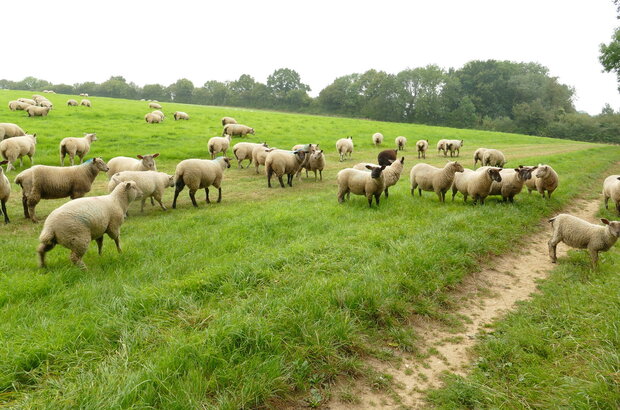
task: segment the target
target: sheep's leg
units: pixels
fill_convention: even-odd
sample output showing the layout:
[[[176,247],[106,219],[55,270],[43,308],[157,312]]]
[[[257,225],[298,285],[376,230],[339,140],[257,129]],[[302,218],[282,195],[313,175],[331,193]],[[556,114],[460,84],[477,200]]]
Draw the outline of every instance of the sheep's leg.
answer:
[[[452,201],[454,201],[456,194],[458,191],[454,185],[452,187]]]
[[[288,174],[287,177],[287,184],[291,187],[293,186],[292,183],[294,175],[292,174]]]
[[[267,170],[268,187],[270,188],[272,187],[271,182],[271,178],[273,175],[273,171],[270,166]]]
[[[162,210],[166,211],[167,209],[163,203],[162,202],[162,198],[160,194],[158,193],[157,192],[154,196],[156,201],[157,201],[162,209]]]
[[[372,207],[372,202],[373,196],[371,195],[370,194],[367,198],[369,206],[370,207]],[[375,145],[376,147],[376,144]]]
[[[98,254],[101,255],[102,255],[103,240],[103,236],[101,237],[95,239],[95,240],[97,244],[98,248]]]
[[[64,160],[65,156],[64,154],[60,154],[60,166],[64,166]]]
[[[594,249],[589,248],[588,250],[590,255],[592,266],[594,268],[598,267],[597,266],[598,260],[598,251]]]
[[[1,203],[2,212],[1,212],[4,216],[5,225],[6,223],[7,225],[10,221],[7,213],[6,206],[6,201],[2,200]]]
[[[385,190],[385,195],[387,199],[389,195],[388,191],[388,187],[386,187]]]
[[[179,194],[183,189],[185,185],[184,180],[183,182],[182,178],[178,178],[175,185],[175,192],[172,206],[174,210],[175,208],[176,210],[176,202]]]
[[[548,245],[549,255],[552,263],[556,263],[557,261],[556,252],[556,248],[558,243],[562,241],[558,234],[554,231],[552,238],[548,241]]]
[[[28,155],[31,163],[31,166],[34,165],[33,154],[30,154]]]
[[[109,228],[106,232],[109,237],[114,240],[117,250],[119,254],[122,253],[122,249],[120,243],[120,224],[119,226],[111,228]]]
[[[33,222],[37,222],[37,219],[35,213],[35,208],[38,203],[38,201],[32,199],[28,199],[28,211],[30,218],[32,221]]]
[[[46,266],[45,259],[46,253],[53,249],[57,243],[53,242],[47,244],[41,243],[38,247],[37,252],[38,250],[39,260],[39,267],[41,268],[45,268]]]
[[[422,196],[422,190],[419,186],[418,188],[418,192],[420,197]]]
[[[71,262],[77,266],[82,269],[86,269],[86,266],[82,260],[82,258],[86,252],[86,247],[80,246],[80,247],[71,251],[70,258]]]
[[[321,182],[322,180],[322,170],[319,170],[320,180]],[[315,172],[315,177],[316,175],[316,170]]]
[[[155,204],[152,196],[151,195],[150,201],[152,206],[156,205]]]
[[[285,188],[285,185],[284,185],[282,176],[278,176],[278,179],[282,188]]]
[[[464,199],[464,203],[468,202],[467,201],[468,195],[468,193],[464,193],[463,195]],[[474,204],[476,204],[476,197],[474,197]]]
[[[198,207],[198,205],[195,198],[195,194],[196,190],[194,190],[190,189],[189,194],[191,200],[194,207]]]
[[[608,205],[609,197],[607,196],[604,197],[605,209],[608,209]]]
[[[19,158],[20,162],[20,168],[24,167],[23,166],[23,156]]]
[[[141,214],[144,210],[144,206],[146,201],[146,198],[143,198],[141,201]]]
[[[205,189],[206,199],[206,203],[209,204],[210,204],[209,191],[208,187],[206,188]]]
[[[379,206],[379,202],[381,193],[379,193],[381,192],[377,193],[373,196],[375,196],[375,201],[377,206]]]
[[[29,218],[28,205],[28,197],[27,199],[26,195],[22,195],[22,202],[24,214],[24,216],[27,220]]]
[[[343,203],[344,201],[344,196],[346,192],[345,190],[339,189],[338,191],[337,198],[339,203]]]
[[[217,203],[220,203],[222,198],[222,192],[221,187],[218,187],[218,198]]]

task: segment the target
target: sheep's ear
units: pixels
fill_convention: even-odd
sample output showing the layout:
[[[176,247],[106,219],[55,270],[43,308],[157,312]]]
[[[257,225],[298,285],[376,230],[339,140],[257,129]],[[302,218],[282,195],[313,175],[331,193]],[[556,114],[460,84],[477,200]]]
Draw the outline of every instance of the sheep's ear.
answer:
[[[155,158],[159,156],[161,154],[157,153],[155,154],[153,154],[153,158]]]
[[[401,161],[401,164],[403,164],[405,159],[404,155],[401,159],[400,163]]]
[[[384,165],[383,165],[379,168],[382,170],[383,170],[387,167]]]
[[[372,170],[374,167],[370,165],[365,165],[365,169],[366,168],[370,170]]]
[[[620,177],[616,178],[619,180],[620,180]]]
[[[522,168],[515,168],[514,171],[519,172],[521,169]]]
[[[131,183],[132,182],[128,181],[126,182],[125,183],[125,190],[127,190],[131,189]]]
[[[520,165],[517,167],[522,168],[523,168],[523,165]]]
[[[4,165],[8,163],[10,161],[6,160],[2,160],[4,161],[0,161],[0,165]]]
[[[604,218],[602,218],[601,221],[603,224],[608,225],[610,224],[610,221],[608,219]]]
[[[138,160],[139,159],[143,159],[143,156],[141,155],[137,155]]]

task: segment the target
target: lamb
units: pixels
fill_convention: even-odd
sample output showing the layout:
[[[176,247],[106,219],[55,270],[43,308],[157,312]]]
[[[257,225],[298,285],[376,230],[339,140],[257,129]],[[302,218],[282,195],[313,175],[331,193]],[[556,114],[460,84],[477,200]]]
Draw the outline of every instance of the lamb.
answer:
[[[255,130],[252,128],[245,125],[239,124],[226,124],[223,129],[222,138],[225,134],[232,136],[230,137],[239,136],[244,137],[248,134],[255,135]]]
[[[231,135],[226,134],[225,137],[213,137],[209,139],[208,144],[208,150],[211,155],[211,159],[214,159],[218,153],[222,152],[225,157],[229,148],[231,139]]]
[[[617,211],[620,215],[620,175],[612,175],[607,177],[604,181],[603,188],[603,197],[604,195],[605,208],[608,209],[608,202],[610,198],[611,198],[615,205]]]
[[[384,191],[387,199],[389,195],[388,189],[397,183],[403,171],[404,157],[402,157],[400,161],[396,161],[392,162],[389,166],[386,166],[383,172],[384,180]],[[366,166],[370,165],[374,167],[380,166],[380,165],[365,163],[361,163],[354,166],[354,169],[366,171],[367,170]]]
[[[424,160],[426,157],[426,152],[428,149],[429,143],[427,139],[425,140],[420,140],[416,142],[416,146],[419,160],[421,156]]]
[[[107,174],[110,179],[115,174],[124,171],[157,171],[155,160],[160,154],[156,152],[155,154],[137,155],[137,159],[121,156],[110,159],[107,164],[108,168]]]
[[[25,110],[28,106],[32,105],[30,104],[19,101],[10,101],[8,104],[9,109],[12,111],[21,110]]]
[[[151,112],[152,113],[147,113],[144,118],[146,122],[151,124],[154,123],[158,123],[162,122],[162,117],[158,114]]]
[[[377,132],[378,133],[373,134],[372,139],[373,143],[375,146],[379,145],[383,143],[383,138],[384,138],[382,134]]]
[[[189,120],[190,117],[189,116],[187,113],[179,111],[176,111],[173,115],[175,121],[180,120]]]
[[[473,160],[474,158],[474,169],[475,169],[477,162],[480,161],[481,165],[485,166],[483,160],[484,154],[487,150],[487,148],[478,148],[474,153]]]
[[[604,218],[600,220],[605,226],[595,225],[574,216],[567,214],[560,214],[549,220],[553,229],[553,237],[548,241],[549,255],[552,263],[557,263],[556,248],[558,243],[563,242],[569,246],[580,249],[587,249],[590,255],[592,266],[596,268],[598,260],[598,253],[609,250],[615,243],[620,235],[620,221],[610,221]]]
[[[28,135],[10,138],[0,142],[0,154],[5,159],[9,161],[7,167],[7,172],[15,169],[14,163],[18,158],[20,161],[20,167],[23,167],[23,157],[27,155],[30,159],[32,166],[33,162],[33,158],[36,148],[36,134]]]
[[[460,153],[460,148],[464,146],[464,141],[462,140],[446,140],[446,153],[444,154],[447,154],[447,150],[451,151],[450,152],[450,156],[453,157],[455,152],[456,152],[456,156],[458,157]]]
[[[29,104],[30,105],[36,106],[36,101],[35,101],[32,99],[23,98],[19,98],[17,101]]]
[[[67,167],[57,167],[40,165],[34,166],[18,174],[14,182],[22,187],[22,201],[25,218],[30,218],[33,222],[37,221],[35,213],[35,207],[41,199],[54,199],[63,198],[68,196],[72,199],[80,198],[90,191],[92,184],[99,172],[108,172],[108,167],[102,158],[97,157],[77,166]]]
[[[438,154],[442,151],[444,152],[444,157],[447,156],[447,148],[446,144],[447,140],[445,139],[440,139],[437,144]]]
[[[8,224],[10,222],[6,208],[6,204],[10,198],[11,188],[10,183],[3,170],[1,166],[9,162],[6,160],[0,162],[0,200],[1,210],[0,215],[4,215],[5,224]]]
[[[71,99],[67,100],[67,106],[78,106],[78,102],[74,99]]]
[[[395,140],[396,146],[397,144],[397,148],[400,152],[400,150],[404,150],[404,148],[407,142],[407,138],[403,136],[398,136]]]
[[[29,117],[40,116],[47,116],[49,112],[51,109],[51,107],[40,107],[33,105],[29,106],[25,110],[28,114]]]
[[[387,166],[396,161],[398,152],[397,150],[383,150],[385,151],[381,151],[378,155],[378,165],[380,166],[384,165]]]
[[[313,171],[315,175],[315,182],[317,179],[317,171],[319,171],[320,179],[322,182],[322,171],[325,166],[325,158],[323,150],[316,150],[309,155],[309,159],[307,163],[304,167],[306,171],[306,177],[308,177],[308,171]]]
[[[84,133],[84,137],[79,138],[73,137],[68,137],[61,140],[59,149],[60,153],[60,165],[64,167],[64,160],[66,155],[69,155],[71,167],[74,165],[74,158],[77,154],[80,160],[80,163],[83,163],[83,158],[87,155],[90,150],[90,146],[97,138],[95,133]]]
[[[509,200],[512,204],[514,201],[514,196],[520,193],[525,182],[527,180],[531,178],[532,172],[538,167],[522,167],[512,169],[503,169],[499,172],[502,178],[502,182],[493,182],[490,189],[489,195],[501,195],[504,201]],[[487,167],[483,167],[479,169],[484,169]]]
[[[244,169],[241,163],[244,160],[249,160],[249,165],[245,168],[249,168],[253,161],[253,152],[255,148],[260,147],[264,148],[268,147],[267,143],[257,143],[241,142],[233,145],[233,153],[238,163],[238,168]]]
[[[195,199],[195,192],[199,189],[204,188],[206,195],[206,202],[210,204],[209,193],[209,186],[215,186],[218,190],[218,198],[217,203],[221,202],[222,197],[221,184],[223,173],[226,168],[230,168],[230,160],[226,157],[219,157],[213,160],[191,159],[183,160],[177,166],[175,172],[175,193],[172,207],[176,209],[176,203],[178,195],[183,189],[187,185],[189,189],[189,195],[194,207],[198,206]]]
[[[10,138],[18,136],[22,136],[26,135],[25,131],[17,125],[12,123],[0,123],[0,141],[6,138]]]
[[[526,181],[525,183],[529,193],[535,189],[545,198],[545,190],[549,199],[550,199],[551,195],[557,188],[559,181],[558,175],[552,167],[548,165],[539,164],[535,173],[533,173],[531,178]]]
[[[306,157],[306,153],[302,150],[291,151],[277,150],[273,150],[267,154],[265,162],[265,170],[268,181],[268,187],[271,188],[271,178],[275,172],[282,188],[286,187],[283,182],[282,177],[285,173],[287,176],[287,184],[292,187],[293,176],[299,171]]]
[[[237,122],[234,118],[230,117],[224,117],[221,119],[222,125],[223,126],[225,126],[229,124],[237,124]]]
[[[149,108],[155,109],[157,110],[161,110],[162,108],[162,106],[156,102],[150,102],[149,104]]]
[[[82,259],[88,248],[90,241],[95,240],[98,246],[98,254],[102,254],[103,235],[106,234],[115,241],[118,252],[122,252],[120,244],[120,228],[124,220],[129,204],[141,193],[134,181],[120,183],[109,195],[77,199],[66,203],[53,211],[46,220],[39,238],[40,243],[38,247],[39,265],[42,269],[46,267],[45,259],[46,253],[59,244],[71,250],[70,259],[73,263],[83,269],[87,268]]]
[[[155,199],[159,204],[163,211],[168,209],[161,203],[165,188],[175,186],[174,179],[174,175],[169,175],[163,172],[149,171],[123,171],[113,175],[108,184],[108,191],[112,192],[115,187],[119,184],[126,181],[135,181],[139,190],[142,192],[141,199],[141,212],[143,212],[145,203],[147,198]]]
[[[256,174],[259,174],[259,166],[264,165],[268,154],[269,153],[277,148],[267,148],[260,146],[256,147],[252,150],[252,161],[255,165]]]
[[[336,147],[340,157],[339,161],[342,162],[347,154],[349,155],[349,159],[350,159],[354,148],[352,136],[348,136],[350,137],[339,139],[336,144]]]
[[[366,169],[370,170],[370,172],[349,168],[339,171],[337,175],[338,191],[337,197],[339,203],[344,202],[346,196],[349,200],[351,192],[356,195],[364,195],[368,201],[369,207],[372,207],[372,199],[374,195],[377,207],[379,203],[380,196],[384,189],[384,180],[383,171],[386,166],[381,166],[365,165]]]
[[[476,205],[479,199],[482,206],[484,203],[485,199],[488,195],[493,181],[501,182],[502,180],[499,168],[489,168],[483,169],[481,168],[477,171],[466,169],[461,173],[454,174],[455,176],[452,187],[452,199],[453,201],[457,192],[461,192],[464,198],[464,202],[466,202],[469,195],[474,199],[473,204]]]
[[[483,162],[482,160],[484,166],[492,166],[501,168],[505,165],[506,161],[504,154],[500,151],[496,149],[486,149],[483,155]]]
[[[418,164],[413,167],[410,172],[411,192],[413,196],[417,187],[420,197],[422,191],[433,191],[438,195],[440,202],[445,202],[445,194],[451,186],[456,172],[463,172],[464,168],[457,162],[453,161],[449,161],[443,168],[439,168],[423,163]]]
[[[82,99],[80,103],[80,106],[83,106],[91,108],[92,106],[91,101],[87,99]],[[83,95],[87,96],[89,95],[85,94]]]

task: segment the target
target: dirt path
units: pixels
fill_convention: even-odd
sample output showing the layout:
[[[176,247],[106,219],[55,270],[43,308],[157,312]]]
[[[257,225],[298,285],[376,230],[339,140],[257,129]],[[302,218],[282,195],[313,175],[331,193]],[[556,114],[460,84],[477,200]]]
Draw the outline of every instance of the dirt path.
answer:
[[[334,392],[332,401],[326,404],[325,408],[334,409],[397,408],[422,408],[426,407],[424,390],[441,385],[440,376],[447,371],[464,375],[471,361],[469,351],[476,342],[476,335],[507,311],[514,308],[516,302],[528,299],[532,293],[536,291],[538,280],[545,278],[554,265],[548,259],[547,242],[550,236],[550,229],[547,222],[541,221],[541,226],[546,226],[543,230],[522,242],[531,244],[527,248],[491,259],[485,265],[485,269],[469,276],[454,294],[461,306],[454,314],[467,318],[462,328],[457,331],[435,321],[421,321],[414,324],[421,351],[430,354],[427,358],[421,359],[405,353],[399,354],[402,361],[397,365],[376,361],[370,363],[378,372],[392,374],[395,388],[393,392],[374,391],[360,383],[352,388],[347,387],[349,397],[357,397],[356,403],[347,403],[340,401],[341,393],[337,387]],[[595,223],[594,216],[600,204],[600,199],[576,201],[567,212]],[[564,256],[568,248],[561,243],[558,247],[558,257]]]

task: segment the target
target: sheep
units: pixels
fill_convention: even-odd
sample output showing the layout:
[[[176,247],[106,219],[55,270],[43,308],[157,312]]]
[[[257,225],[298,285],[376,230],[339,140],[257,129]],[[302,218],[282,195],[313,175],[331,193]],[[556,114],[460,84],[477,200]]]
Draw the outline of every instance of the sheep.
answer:
[[[67,106],[78,106],[78,102],[74,99],[71,99],[67,100]]]
[[[36,101],[35,101],[32,99],[23,98],[19,98],[17,101],[29,104],[30,105],[36,106]]]
[[[12,111],[20,110],[24,110],[32,104],[25,103],[20,101],[17,101],[13,100],[15,101],[10,101],[8,104],[9,109]]]
[[[426,152],[428,149],[429,143],[427,139],[425,140],[420,140],[416,142],[416,146],[419,160],[421,156],[424,160],[426,157]]]
[[[610,197],[614,203],[617,211],[620,215],[620,175],[611,175],[604,180],[603,189],[603,193],[605,205],[605,208],[608,209],[608,202]]]
[[[176,111],[173,115],[175,121],[180,120],[189,120],[190,118],[188,114],[184,112],[178,111]]]
[[[10,221],[6,208],[6,204],[10,198],[11,188],[10,183],[3,170],[1,166],[9,162],[6,160],[0,162],[0,200],[1,210],[0,215],[4,215],[5,224],[8,224]]]
[[[349,155],[349,159],[351,158],[354,146],[352,136],[348,136],[350,137],[339,139],[336,143],[336,147],[340,157],[339,161],[342,162],[347,154]]]
[[[377,159],[379,167],[383,165],[387,166],[396,161],[398,152],[397,150],[384,150],[379,153]]]
[[[442,151],[444,152],[444,157],[447,156],[447,148],[446,144],[447,140],[445,139],[440,139],[437,144],[438,154]]]
[[[383,143],[383,136],[381,133],[377,132],[378,133],[373,134],[372,139],[373,143],[375,146],[379,145]]]
[[[86,97],[90,96],[89,95],[88,93],[80,93],[79,96]]]
[[[389,166],[386,166],[383,172],[384,180],[384,192],[387,199],[389,195],[388,189],[397,183],[403,171],[404,157],[402,157],[400,161],[396,161],[392,162]],[[367,170],[366,166],[370,165],[374,167],[381,166],[376,164],[366,163],[361,163],[354,166],[354,169],[366,171]]]
[[[163,122],[165,118],[165,116],[163,112],[159,110],[155,110],[151,112],[154,114],[156,114],[160,116],[161,117],[161,121]]]
[[[397,144],[397,148],[400,152],[400,150],[404,150],[404,148],[407,142],[407,138],[403,136],[398,136],[395,140],[396,146]]]
[[[162,106],[156,102],[150,102],[148,107],[156,110],[161,110],[162,108]]]
[[[464,168],[458,162],[452,161],[448,161],[446,165],[442,168],[438,168],[424,163],[417,164],[410,170],[411,193],[413,197],[416,187],[421,197],[421,191],[433,191],[438,195],[440,202],[445,202],[445,194],[451,186],[456,172],[463,172]]]
[[[538,167],[526,167],[520,166],[519,168],[511,169],[503,169],[499,172],[502,178],[501,182],[493,182],[490,190],[489,195],[501,195],[504,202],[508,200],[512,203],[514,202],[514,196],[520,193],[525,182],[527,180],[531,178],[532,172]],[[485,169],[488,167],[482,167],[479,169]]]
[[[318,148],[318,144],[297,144],[291,148],[291,151],[302,150],[304,151],[305,155],[304,161],[302,162],[296,175],[299,180],[301,177],[302,169],[307,167],[310,159],[310,155],[315,152]]]
[[[237,124],[237,122],[234,118],[230,117],[223,117],[221,120],[222,126],[225,126],[229,124]]]
[[[26,135],[25,131],[17,125],[12,123],[0,123],[0,141],[6,138],[10,138],[18,136],[22,136]]]
[[[98,246],[98,254],[102,254],[103,235],[106,234],[115,241],[118,253],[122,252],[120,241],[120,228],[124,220],[129,204],[138,197],[141,193],[134,181],[128,181],[120,184],[108,195],[77,199],[69,202],[52,211],[46,220],[39,238],[40,243],[37,249],[40,268],[46,268],[45,255],[58,244],[71,250],[70,259],[72,263],[83,269],[87,268],[82,259],[88,248],[90,241],[95,240]]]
[[[317,171],[319,171],[320,179],[322,182],[322,171],[325,166],[325,158],[323,150],[316,150],[309,154],[309,160],[304,167],[306,171],[306,177],[308,177],[308,171],[313,171],[315,175],[315,182],[317,179]]]
[[[269,153],[277,148],[267,148],[260,146],[256,147],[252,150],[252,161],[255,165],[256,174],[259,174],[259,166],[264,165],[268,154]]]
[[[488,196],[493,181],[500,182],[502,180],[499,168],[491,168],[489,167],[485,169],[480,169],[477,171],[466,169],[461,173],[455,174],[454,180],[452,186],[452,198],[453,202],[457,192],[461,192],[463,194],[464,202],[466,202],[469,195],[474,199],[473,204],[476,205],[478,200],[480,200],[480,204],[484,205],[485,198]]]
[[[529,193],[536,189],[542,196],[542,198],[545,198],[545,191],[547,192],[547,196],[550,200],[551,195],[557,188],[559,181],[558,175],[552,167],[548,165],[539,164],[535,173],[533,173],[531,178],[526,181],[525,183]]]
[[[600,220],[605,226],[596,225],[569,214],[560,214],[549,220],[553,229],[553,234],[551,238],[548,242],[549,254],[552,263],[557,263],[556,248],[558,243],[563,241],[566,245],[580,249],[587,249],[590,255],[592,266],[596,268],[598,260],[598,253],[609,250],[615,243],[620,235],[620,221],[610,221],[604,218]]]
[[[112,192],[115,187],[122,182],[129,181],[135,181],[138,187],[142,193],[141,198],[141,212],[143,212],[145,203],[147,198],[155,199],[159,204],[163,211],[168,209],[161,203],[165,188],[175,186],[174,181],[174,175],[169,175],[163,172],[151,171],[123,171],[113,175],[108,184],[108,191]]]
[[[230,168],[230,160],[226,157],[219,157],[213,160],[191,159],[183,160],[176,166],[175,175],[175,193],[172,207],[176,208],[177,197],[186,184],[189,189],[189,195],[194,207],[198,206],[195,199],[195,192],[199,189],[204,188],[206,195],[206,202],[210,204],[209,193],[209,186],[215,186],[218,190],[218,198],[217,203],[221,202],[222,197],[221,184],[223,173],[226,168]]]
[[[7,167],[7,172],[15,169],[14,163],[18,158],[20,161],[20,167],[23,167],[23,157],[28,156],[32,165],[34,164],[33,157],[35,153],[37,140],[36,139],[36,134],[28,135],[10,138],[0,142],[0,154],[5,159],[9,161]]]
[[[241,163],[245,159],[249,160],[249,165],[245,168],[249,168],[253,161],[253,152],[255,148],[260,147],[268,147],[267,142],[261,143],[257,143],[241,142],[234,145],[232,149],[234,155],[237,160],[238,164],[238,168],[244,169]]]
[[[486,149],[483,155],[483,162],[482,160],[484,166],[491,166],[498,167],[502,168],[507,162],[503,153],[496,149]]]
[[[255,135],[255,130],[252,128],[245,125],[239,124],[226,124],[223,130],[222,137],[225,135],[230,135],[231,137],[238,136],[244,137],[248,134]]]
[[[225,156],[227,155],[227,151],[230,145],[231,135],[226,134],[224,137],[213,137],[209,139],[208,144],[208,150],[211,155],[211,159],[215,158],[217,154],[221,152]]]
[[[285,186],[281,177],[285,174],[287,175],[287,183],[291,188],[293,177],[301,167],[306,157],[306,152],[302,150],[291,151],[277,150],[273,150],[267,154],[265,162],[265,170],[268,182],[268,187],[271,188],[271,178],[274,174],[278,177],[281,187],[284,188]]]
[[[137,159],[121,156],[112,158],[107,162],[108,169],[107,173],[109,179],[115,174],[124,171],[157,171],[155,160],[160,154],[156,152],[155,154],[137,155]]]
[[[38,104],[38,106],[44,107],[52,109],[53,108],[53,104],[48,100],[43,100],[45,101],[40,101]]]
[[[95,133],[84,133],[84,137],[79,138],[73,137],[68,137],[61,140],[59,148],[60,154],[60,165],[64,167],[64,160],[66,155],[69,155],[71,167],[74,165],[74,158],[77,154],[80,160],[80,163],[83,163],[83,158],[87,155],[90,150],[90,146],[97,138]]]
[[[48,114],[51,109],[50,107],[40,107],[32,105],[28,107],[24,110],[28,113],[28,117],[41,116],[47,116]]]
[[[162,122],[162,117],[158,114],[154,113],[150,112],[152,113],[147,113],[144,118],[146,122],[151,124],[154,123],[158,123]]]
[[[91,108],[92,106],[91,101],[87,99],[82,99],[80,103],[80,106],[83,106]],[[88,96],[86,93],[85,96]]]
[[[25,218],[29,218],[36,223],[35,207],[41,199],[54,199],[63,198],[68,196],[72,199],[80,198],[90,191],[92,184],[99,172],[108,172],[108,167],[101,157],[97,157],[77,166],[67,167],[60,167],[37,165],[18,174],[14,182],[22,187],[22,201]]]
[[[349,200],[351,192],[356,195],[363,195],[367,198],[369,207],[372,207],[372,199],[374,195],[377,207],[379,203],[380,196],[384,189],[384,180],[383,171],[386,166],[381,166],[365,165],[370,172],[349,168],[344,169],[338,172],[337,176],[338,190],[337,198],[339,203],[343,203],[345,199],[345,195]]]
[[[487,150],[487,148],[478,148],[474,153],[473,160],[474,158],[474,169],[475,169],[477,162],[480,161],[481,165],[485,166],[483,160],[484,154]]]
[[[455,150],[456,152],[456,156],[458,157],[460,153],[460,148],[464,146],[464,141],[462,140],[446,140],[446,155],[448,149],[450,152],[450,156],[453,157],[454,155]]]

